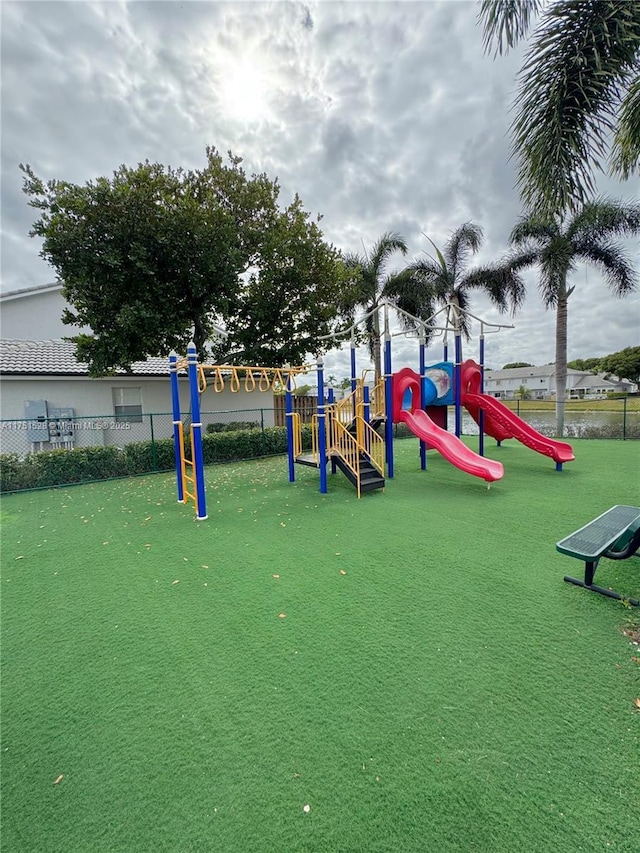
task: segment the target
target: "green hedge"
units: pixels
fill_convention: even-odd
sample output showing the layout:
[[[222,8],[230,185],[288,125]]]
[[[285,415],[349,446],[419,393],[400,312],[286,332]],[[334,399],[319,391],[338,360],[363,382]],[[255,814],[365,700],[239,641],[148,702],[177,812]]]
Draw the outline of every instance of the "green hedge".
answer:
[[[206,433],[231,432],[245,430],[253,430],[260,429],[260,421],[233,421],[226,423],[209,423],[206,428]]]
[[[129,444],[123,448],[111,447],[94,447],[45,451],[30,454],[22,458],[15,454],[0,454],[0,493],[48,487],[172,470],[175,464],[173,438]],[[286,428],[272,427],[261,430],[249,429],[203,435],[203,454],[205,465],[287,453]],[[311,446],[311,427],[303,426],[303,450],[309,450]]]

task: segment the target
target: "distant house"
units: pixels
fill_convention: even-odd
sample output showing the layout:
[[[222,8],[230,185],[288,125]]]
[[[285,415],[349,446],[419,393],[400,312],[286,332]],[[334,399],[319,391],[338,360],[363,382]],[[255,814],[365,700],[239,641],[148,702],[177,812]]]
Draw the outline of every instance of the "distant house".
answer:
[[[499,399],[517,399],[521,387],[527,390],[530,399],[548,399],[555,398],[556,391],[555,376],[555,364],[538,367],[533,366],[490,371],[485,371],[484,384],[484,392]],[[617,392],[636,393],[639,386],[625,379],[605,378],[604,374],[595,375],[589,372],[567,368],[567,399],[593,399],[604,398],[608,392]]]
[[[32,450],[102,445],[119,445],[155,438],[170,438],[173,432],[168,358],[152,358],[133,364],[131,374],[120,370],[111,376],[97,379],[89,377],[87,365],[76,361],[74,344],[60,338],[74,334],[77,330],[62,323],[60,318],[66,305],[59,285],[47,285],[4,295],[0,299],[2,338],[0,342],[0,390],[1,452],[25,453]],[[240,391],[232,392],[228,386],[220,393],[208,388],[201,398],[204,425],[214,421],[254,421],[265,426],[273,425],[273,394],[269,391],[246,392],[241,384]],[[188,381],[185,375],[179,378],[181,412],[188,413],[190,409]]]

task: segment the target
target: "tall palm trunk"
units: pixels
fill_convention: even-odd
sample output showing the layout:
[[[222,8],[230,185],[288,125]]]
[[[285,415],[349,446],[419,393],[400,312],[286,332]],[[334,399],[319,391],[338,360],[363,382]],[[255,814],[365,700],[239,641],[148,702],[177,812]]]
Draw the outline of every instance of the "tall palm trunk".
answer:
[[[567,368],[567,336],[568,314],[568,297],[565,279],[559,287],[557,299],[556,324],[555,378],[556,384],[556,435],[562,438],[564,431],[565,402],[566,394]]]

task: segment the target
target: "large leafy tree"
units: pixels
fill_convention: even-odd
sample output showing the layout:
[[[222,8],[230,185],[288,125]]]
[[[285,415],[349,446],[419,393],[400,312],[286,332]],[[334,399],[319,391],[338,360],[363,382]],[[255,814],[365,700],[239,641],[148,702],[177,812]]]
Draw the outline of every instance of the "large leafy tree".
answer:
[[[597,200],[586,204],[570,218],[553,222],[535,215],[522,218],[513,229],[510,241],[516,250],[507,263],[520,269],[535,264],[540,270],[539,289],[544,305],[556,310],[555,370],[556,392],[556,433],[561,437],[564,430],[564,410],[566,390],[568,301],[576,286],[568,286],[568,280],[579,262],[588,262],[601,270],[610,289],[617,297],[624,297],[638,286],[637,274],[625,253],[623,245],[614,238],[640,233],[640,205],[623,203],[617,200]]]
[[[519,77],[519,85],[512,128],[512,147],[518,161],[518,181],[525,207],[538,214],[554,217],[568,210],[574,212],[594,194],[594,170],[601,169],[608,158],[611,172],[625,178],[638,173],[640,162],[640,3],[615,0],[481,0],[480,19],[483,25],[485,49],[505,53],[527,35],[535,20],[535,26]]]
[[[352,315],[359,310],[368,315],[365,325],[365,337],[374,366],[376,382],[382,374],[380,308],[383,301],[395,301],[407,286],[410,278],[404,270],[389,273],[388,268],[392,256],[398,252],[405,256],[408,250],[405,240],[396,232],[385,232],[375,243],[369,252],[362,254],[353,253],[346,256],[345,262],[352,275],[351,286],[345,291],[344,304],[344,312],[346,316]]]
[[[30,234],[43,238],[41,256],[53,266],[64,285],[63,294],[71,306],[63,318],[69,324],[89,327],[91,333],[74,336],[78,358],[88,363],[92,375],[102,375],[152,355],[165,356],[172,348],[182,352],[192,337],[203,357],[215,322],[230,322],[235,333],[241,311],[251,310],[255,316],[270,312],[272,296],[268,284],[280,289],[286,277],[287,293],[296,293],[296,312],[280,313],[281,324],[289,322],[286,353],[274,345],[269,362],[299,360],[317,344],[316,338],[334,327],[327,306],[339,286],[341,270],[337,253],[323,242],[320,230],[309,222],[298,197],[284,211],[278,206],[279,185],[264,174],[248,176],[231,152],[227,164],[214,148],[208,148],[204,169],[182,170],[145,162],[132,169],[122,165],[113,175],[80,185],[54,180],[45,183],[24,165],[24,191],[40,214]],[[304,254],[313,255],[314,263],[301,264]],[[305,322],[298,328],[293,322],[304,314]],[[262,280],[264,287],[252,289],[252,283]],[[245,273],[254,272],[248,282]],[[274,332],[282,332],[274,322]]]
[[[516,265],[509,262],[495,265],[482,265],[469,269],[469,259],[480,250],[483,238],[482,228],[474,222],[467,222],[458,227],[450,236],[441,250],[432,243],[436,257],[428,256],[415,261],[406,268],[412,273],[411,287],[406,288],[398,302],[400,306],[421,319],[429,319],[439,308],[449,305],[453,308],[450,318],[455,330],[468,340],[470,336],[471,320],[466,313],[469,309],[472,290],[483,291],[500,311],[515,310],[523,301],[525,290]]]
[[[315,354],[326,348],[318,337],[340,330],[339,306],[352,275],[338,251],[325,243],[318,226],[303,209],[297,195],[292,204],[276,216],[271,226],[261,237],[259,252],[259,266],[253,269],[239,295],[238,304],[233,314],[226,317],[227,339],[224,344],[234,363],[274,366],[299,363],[308,354]],[[221,356],[224,350],[217,349],[217,354]]]
[[[628,379],[636,383],[640,383],[640,346],[634,347],[627,347],[620,351],[604,357],[599,360],[598,370],[609,373],[621,379]]]

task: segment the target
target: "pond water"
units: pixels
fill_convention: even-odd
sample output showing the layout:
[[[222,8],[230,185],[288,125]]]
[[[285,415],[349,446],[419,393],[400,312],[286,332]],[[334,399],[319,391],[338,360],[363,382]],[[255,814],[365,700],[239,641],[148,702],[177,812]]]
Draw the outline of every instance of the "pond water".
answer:
[[[565,437],[604,438],[633,438],[640,439],[640,412],[626,413],[626,419],[622,412],[565,412]],[[521,412],[520,417],[543,435],[551,436],[555,434],[556,419],[554,411],[538,412]],[[463,412],[462,429],[463,435],[477,435],[479,431],[476,423],[467,413]],[[454,431],[454,414],[451,408],[449,412],[448,429]]]

